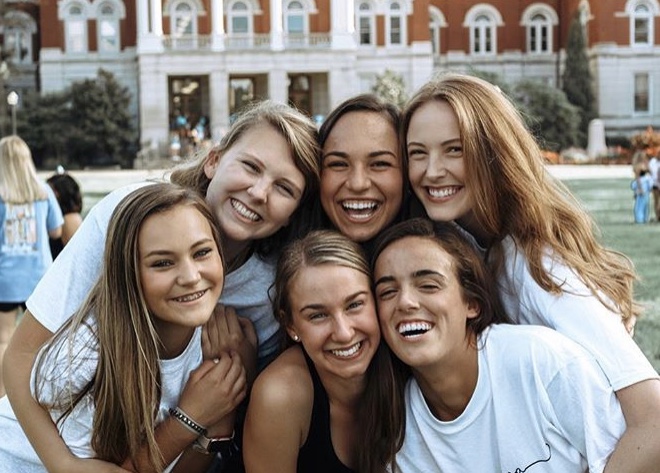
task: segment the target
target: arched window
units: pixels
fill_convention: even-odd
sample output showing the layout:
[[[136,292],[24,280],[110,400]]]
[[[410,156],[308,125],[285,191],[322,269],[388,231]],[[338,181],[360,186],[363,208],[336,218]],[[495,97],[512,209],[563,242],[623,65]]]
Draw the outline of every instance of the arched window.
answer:
[[[479,4],[472,7],[467,13],[464,25],[470,29],[470,53],[476,55],[493,55],[497,53],[497,27],[504,25],[502,18],[498,10],[491,6],[486,4]]]
[[[445,18],[441,11],[437,8],[433,6],[429,6],[429,29],[433,55],[440,55],[441,51],[440,36],[440,29],[447,26]]]
[[[172,16],[171,14],[172,35],[176,37],[196,35],[197,27],[197,19],[193,6],[185,2],[179,2],[173,9]]]
[[[292,1],[289,1],[286,7],[285,15],[284,30],[290,35],[302,35],[308,32],[307,14],[301,2],[296,0]]]
[[[358,32],[360,45],[375,45],[375,16],[373,8],[370,2],[363,1],[357,4],[356,15],[356,31]]]
[[[624,11],[614,15],[621,17],[629,16],[630,44],[633,46],[653,46],[655,39],[654,25],[656,16],[660,16],[660,2],[657,0],[627,0]]]
[[[406,14],[401,3],[397,1],[394,1],[389,4],[386,20],[386,44],[394,46],[401,46],[405,45],[407,41],[406,34]]]
[[[33,61],[33,50],[32,46],[33,36],[37,31],[36,21],[28,14],[24,12],[16,10],[10,10],[4,16],[4,27],[0,24],[0,32],[4,37],[3,51],[7,54],[11,55],[11,59],[14,64],[31,64]]]
[[[113,0],[107,0],[99,3],[96,11],[97,25],[98,47],[98,52],[119,52],[121,44],[120,29],[120,20],[125,18],[125,9],[123,3]]]
[[[551,53],[553,50],[553,27],[558,24],[558,16],[553,8],[547,5],[540,3],[536,3],[527,7],[522,14],[521,25],[526,28],[526,51],[532,54],[538,54]]]
[[[64,0],[58,4],[58,18],[64,21],[65,39],[65,51],[68,53],[84,53],[88,51],[88,37],[87,24],[90,7],[86,0]]]
[[[233,34],[244,35],[251,34],[253,30],[253,20],[251,8],[245,1],[235,1],[233,4],[229,5],[228,16],[228,33]]]

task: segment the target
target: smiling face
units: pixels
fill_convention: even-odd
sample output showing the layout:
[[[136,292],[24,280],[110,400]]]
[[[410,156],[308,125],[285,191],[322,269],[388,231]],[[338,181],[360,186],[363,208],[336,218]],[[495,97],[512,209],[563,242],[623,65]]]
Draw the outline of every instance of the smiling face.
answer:
[[[413,190],[424,206],[427,213],[433,221],[447,221],[456,220],[469,230],[473,225],[473,198],[470,189],[466,184],[466,168],[458,120],[454,111],[446,101],[430,100],[418,108],[412,115],[406,137],[406,144],[409,163],[409,178]]]
[[[397,357],[415,371],[430,367],[460,365],[459,360],[463,359],[475,335],[466,328],[466,321],[479,315],[478,305],[465,300],[454,269],[452,257],[435,242],[427,238],[409,236],[395,241],[383,250],[378,257],[374,270],[374,278],[376,282],[376,298],[383,337]]]
[[[220,157],[217,152],[211,154],[204,168],[205,174],[211,181],[207,190],[206,199],[216,215],[226,244],[243,243],[271,236],[288,223],[291,216],[297,207],[305,189],[305,180],[303,174],[295,165],[291,149],[284,137],[269,124],[259,124],[248,130],[229,148]]]
[[[385,116],[378,113],[366,111],[348,112],[338,120],[330,132],[324,144],[322,152],[321,193],[320,197],[323,208],[330,220],[339,231],[355,241],[361,242],[371,239],[394,220],[400,209],[403,197],[403,179],[401,158],[397,132]]]
[[[143,221],[138,236],[140,282],[147,306],[154,319],[157,330],[164,346],[175,351],[182,348],[174,345],[187,342],[179,336],[181,327],[195,328],[207,322],[213,311],[223,287],[224,275],[221,257],[215,242],[208,220],[191,205],[179,205],[169,210],[151,215]]]
[[[380,339],[380,332],[369,277],[358,270],[334,264],[302,267],[289,284],[289,303],[291,314],[291,323],[287,330],[292,339],[298,337],[322,378],[333,377],[348,379],[364,376],[378,346]]]

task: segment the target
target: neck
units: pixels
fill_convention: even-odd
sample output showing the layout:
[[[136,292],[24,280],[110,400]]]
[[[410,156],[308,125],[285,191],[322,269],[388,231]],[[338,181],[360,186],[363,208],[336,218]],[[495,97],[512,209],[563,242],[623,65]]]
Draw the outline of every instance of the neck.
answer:
[[[249,241],[235,241],[223,237],[222,245],[223,253],[228,272],[231,272],[242,266],[249,257],[251,253],[251,245]]]
[[[435,417],[442,421],[450,421],[456,419],[463,413],[475,391],[478,377],[478,354],[476,346],[476,337],[472,334],[465,345],[464,350],[449,359],[433,365],[413,370],[413,374],[419,385],[429,407]]]
[[[160,339],[159,358],[164,360],[175,358],[181,354],[189,344],[195,329],[167,324],[158,324],[157,329],[158,335]]]
[[[331,404],[340,405],[346,408],[355,408],[361,399],[366,387],[366,375],[349,379],[339,379],[332,376],[332,379],[319,373],[319,376],[326,391]]]
[[[477,221],[473,212],[471,212],[467,215],[455,221],[464,229],[471,234],[480,246],[485,249],[489,248],[493,241],[493,236],[486,232],[483,228]]]

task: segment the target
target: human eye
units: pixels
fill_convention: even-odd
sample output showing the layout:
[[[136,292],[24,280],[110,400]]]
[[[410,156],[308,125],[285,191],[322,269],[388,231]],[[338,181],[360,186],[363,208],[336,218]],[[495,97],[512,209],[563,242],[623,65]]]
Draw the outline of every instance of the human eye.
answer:
[[[285,183],[280,183],[276,184],[276,186],[282,193],[290,197],[295,197],[295,193],[293,189],[289,184]]]
[[[209,247],[205,248],[203,248],[196,251],[195,250],[194,257],[197,258],[202,258],[208,255],[213,252],[213,249]]]
[[[408,155],[410,159],[414,160],[418,160],[423,159],[427,156],[427,152],[423,149],[418,147],[408,148]]]
[[[379,288],[376,292],[376,296],[378,300],[388,300],[394,297],[396,293],[396,288],[392,287],[381,287],[383,288]]]
[[[248,170],[249,171],[253,173],[259,173],[260,169],[258,165],[252,161],[247,159],[246,159],[242,161],[243,164]]]
[[[347,307],[347,308],[349,311],[353,311],[358,309],[364,306],[364,301],[362,300],[357,300],[350,302]]]
[[[377,169],[388,169],[393,167],[394,165],[391,161],[385,160],[377,160],[372,163],[372,167],[373,167]]]
[[[338,170],[340,170],[348,167],[348,163],[344,160],[335,158],[334,159],[330,158],[332,159],[326,159],[324,162],[324,167],[327,168]]]
[[[166,268],[171,266],[175,263],[171,260],[167,259],[159,259],[152,261],[149,265],[149,267],[159,269]]]
[[[427,280],[422,280],[418,282],[418,286],[420,291],[427,292],[427,293],[432,292],[436,292],[442,288],[442,285],[436,281],[429,279]]]
[[[328,316],[325,313],[321,312],[313,312],[308,315],[308,319],[312,321],[319,321],[324,319]]]
[[[449,146],[448,146],[446,151],[449,156],[460,157],[463,155],[463,150],[462,145],[458,144],[454,144]]]

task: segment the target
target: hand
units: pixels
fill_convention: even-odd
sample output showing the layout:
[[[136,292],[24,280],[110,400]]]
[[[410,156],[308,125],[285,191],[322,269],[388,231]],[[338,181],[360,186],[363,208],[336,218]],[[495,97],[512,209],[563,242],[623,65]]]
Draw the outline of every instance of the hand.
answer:
[[[218,304],[212,316],[204,326],[202,332],[202,349],[204,359],[212,360],[217,358],[223,353],[235,352],[239,354],[244,363],[250,382],[256,375],[256,366],[258,339],[252,323],[247,318],[237,317],[235,309]]]
[[[206,360],[198,368],[192,372],[177,405],[195,421],[206,427],[211,426],[227,415],[231,413],[246,396],[247,386],[246,373],[239,354],[234,352],[228,354],[223,352],[215,361]]]
[[[208,359],[212,360],[219,357],[220,353],[228,353],[232,351],[241,352],[244,343],[249,343],[255,350],[257,345],[257,338],[253,327],[250,321],[246,319],[237,317],[235,310],[231,307],[226,307],[220,304],[217,304],[213,314],[207,323],[203,326],[202,335],[202,349],[204,359]]]

